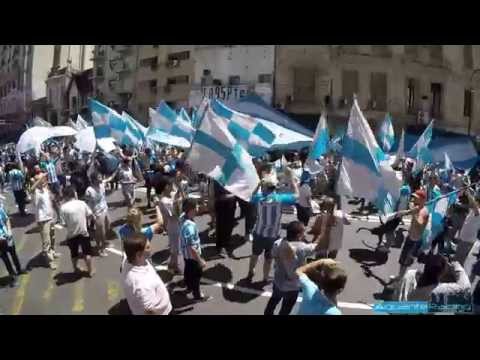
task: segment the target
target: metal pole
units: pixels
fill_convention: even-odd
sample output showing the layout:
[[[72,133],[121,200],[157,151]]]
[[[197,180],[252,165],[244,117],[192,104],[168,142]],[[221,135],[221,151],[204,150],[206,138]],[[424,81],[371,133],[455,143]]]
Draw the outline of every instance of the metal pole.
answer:
[[[473,106],[475,90],[473,86],[473,80],[475,73],[479,72],[480,70],[480,69],[474,69],[471,76],[470,81],[470,91],[471,95],[470,102],[470,114],[468,122],[468,136],[472,135],[471,134],[471,127],[473,119],[474,110],[474,106]]]

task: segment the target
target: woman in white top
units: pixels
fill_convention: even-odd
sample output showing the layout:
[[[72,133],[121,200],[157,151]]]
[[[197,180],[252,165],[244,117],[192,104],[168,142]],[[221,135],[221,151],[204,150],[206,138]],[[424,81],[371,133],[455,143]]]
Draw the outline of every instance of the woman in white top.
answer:
[[[179,253],[180,229],[180,223],[179,218],[181,211],[181,204],[183,200],[182,192],[174,189],[173,183],[173,179],[166,177],[164,177],[162,182],[158,188],[162,195],[160,201],[160,208],[167,232],[169,240],[170,254],[170,261],[168,267],[169,271],[173,273],[181,273],[178,262]]]
[[[99,256],[106,258],[107,254],[105,250],[107,246],[106,235],[110,228],[110,222],[108,216],[108,205],[105,192],[105,184],[113,180],[117,172],[116,172],[109,178],[104,180],[102,174],[98,172],[93,172],[90,177],[91,184],[87,189],[85,193],[85,199],[93,212],[95,220],[95,238],[97,245],[97,249]]]
[[[311,206],[312,196],[311,185],[312,179],[310,173],[306,171],[304,171],[301,178],[299,192],[299,196],[297,204],[297,217],[299,221],[303,223],[306,228],[312,215],[312,204]]]
[[[122,186],[122,192],[124,196],[126,206],[130,208],[133,207],[135,200],[134,189],[137,179],[134,177],[132,168],[130,165],[131,160],[129,158],[125,158],[122,162],[119,172],[119,179]]]
[[[51,269],[56,269],[56,265],[54,261],[58,256],[54,249],[54,243],[55,241],[53,224],[54,212],[52,196],[48,187],[48,178],[46,173],[38,173],[34,178],[34,182],[30,190],[30,191],[35,193],[35,202],[36,218],[38,226],[40,229],[40,234],[42,242],[42,253],[46,262]]]

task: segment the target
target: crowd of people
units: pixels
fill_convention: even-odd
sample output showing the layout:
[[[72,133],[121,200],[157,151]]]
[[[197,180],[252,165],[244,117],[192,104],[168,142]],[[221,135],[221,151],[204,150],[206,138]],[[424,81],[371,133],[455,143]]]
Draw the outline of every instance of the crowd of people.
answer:
[[[202,291],[199,280],[208,264],[203,255],[196,216],[210,215],[210,228],[214,228],[217,256],[233,256],[232,233],[236,223],[235,214],[238,206],[245,221],[244,239],[251,243],[252,250],[246,279],[252,282],[259,259],[263,255],[262,281],[266,284],[272,282],[273,292],[264,311],[264,315],[273,315],[278,304],[282,303],[278,314],[291,314],[299,296],[303,297],[297,314],[340,315],[337,298],[347,284],[348,275],[343,265],[335,260],[342,248],[344,226],[351,223],[342,207],[342,198],[335,192],[340,158],[333,152],[319,160],[321,171],[312,174],[305,165],[306,154],[297,152],[285,154],[270,153],[254,162],[261,180],[250,201],[237,198],[218,183],[202,174],[193,173],[185,160],[184,152],[174,147],[158,146],[152,148],[134,149],[123,146],[108,154],[97,149],[94,154],[80,153],[67,140],[44,145],[39,153],[22,154],[20,159],[11,147],[3,148],[0,158],[0,189],[3,193],[8,183],[13,194],[20,216],[27,216],[26,204],[32,204],[42,243],[42,257],[46,266],[56,270],[59,255],[56,249],[55,229],[64,226],[74,272],[91,277],[95,274],[94,256],[106,257],[114,236],[120,237],[123,255],[120,267],[120,276],[131,314],[172,314],[176,312],[172,305],[168,288],[156,272],[151,260],[151,244],[156,234],[167,234],[170,253],[167,269],[174,275],[183,275],[187,293],[196,302],[208,301],[212,297]],[[411,222],[400,254],[398,274],[392,275],[389,285],[393,287],[393,299],[403,301],[420,300],[439,305],[466,303],[478,305],[479,286],[472,288],[476,275],[480,275],[480,259],[473,267],[472,273],[467,275],[463,267],[480,231],[480,195],[476,183],[480,177],[475,171],[445,170],[438,163],[416,171],[413,160],[403,159],[395,164],[402,173],[403,183],[395,212],[382,221],[385,230],[375,251],[388,255],[403,218],[411,216]],[[0,208],[0,253],[11,279],[11,286],[15,286],[18,276],[26,271],[20,263],[8,214],[2,204]],[[426,246],[423,237],[432,212],[429,206],[451,192],[456,194],[456,200],[450,204],[440,234]],[[126,209],[126,223],[113,234],[109,215],[107,191],[117,191],[119,183]],[[156,222],[144,227],[142,210],[135,203],[135,189],[145,185],[147,208],[155,207]],[[297,219],[286,224],[286,237],[281,237],[282,220],[287,212],[296,213]],[[365,204],[365,199],[350,199],[351,203],[361,204],[361,211],[375,209],[373,204]],[[409,269],[416,261],[425,264],[422,270]],[[86,270],[78,265],[81,257],[85,260]]]

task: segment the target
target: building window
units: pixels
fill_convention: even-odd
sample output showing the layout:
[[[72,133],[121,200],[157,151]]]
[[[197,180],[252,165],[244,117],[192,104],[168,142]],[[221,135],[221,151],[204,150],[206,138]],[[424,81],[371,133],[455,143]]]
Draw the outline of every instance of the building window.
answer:
[[[152,45],[153,48],[159,48],[159,45]]]
[[[229,76],[229,85],[240,85],[240,76],[234,75],[236,76]]]
[[[190,51],[182,51],[184,52],[173,53],[168,55],[168,59],[169,61],[176,60],[180,61],[184,60],[188,60],[190,56]]]
[[[370,85],[371,103],[371,108],[378,111],[386,111],[387,105],[387,77],[386,73],[371,73]]]
[[[182,84],[188,84],[189,82],[189,76],[187,75],[181,75],[179,76],[171,77],[167,79],[167,85]]]
[[[270,74],[259,74],[258,79],[258,83],[271,83],[272,81],[272,75]]]
[[[315,69],[301,68],[296,68],[294,71],[294,101],[297,102],[314,103],[315,87]]]
[[[152,71],[153,70],[156,70],[158,66],[158,57],[156,56],[154,57],[143,59],[140,62],[140,66],[143,67],[150,67]]]
[[[473,67],[473,56],[472,45],[464,45],[463,50],[464,48],[464,67],[467,69],[472,69]]]
[[[441,65],[443,61],[443,46],[441,45],[429,45],[429,49],[430,59],[432,65]]]
[[[77,97],[72,97],[72,111],[73,113],[77,113],[78,112],[77,105]]]
[[[391,57],[392,53],[389,45],[372,45],[371,47],[373,56],[384,57]]]
[[[472,91],[468,89],[465,89],[464,96],[464,116],[467,117],[471,117],[472,109]]]
[[[416,114],[415,108],[416,100],[416,88],[415,79],[411,78],[407,78],[407,112],[410,114]]]
[[[151,80],[147,83],[149,84],[150,92],[154,94],[158,93],[157,92],[157,80]]]
[[[442,95],[443,91],[443,87],[441,83],[431,83],[432,106],[432,116],[433,118],[437,118],[441,117]]]
[[[343,70],[342,75],[342,93],[345,101],[350,104],[353,99],[353,95],[359,93],[359,74],[357,70]]]
[[[103,67],[97,67],[96,72],[96,76],[98,77],[102,77],[104,76],[104,72]]]

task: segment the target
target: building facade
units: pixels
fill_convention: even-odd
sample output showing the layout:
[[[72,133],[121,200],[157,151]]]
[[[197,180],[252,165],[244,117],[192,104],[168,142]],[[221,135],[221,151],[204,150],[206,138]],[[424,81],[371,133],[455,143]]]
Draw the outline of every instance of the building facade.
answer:
[[[120,111],[127,111],[144,123],[148,123],[148,108],[157,106],[160,101],[164,100],[174,109],[197,107],[203,95],[210,97],[218,97],[227,102],[237,100],[251,91],[256,91],[265,98],[267,102],[271,102],[272,96],[274,57],[274,45],[142,45],[132,46],[122,45],[120,53],[117,45],[97,45],[95,49],[94,62],[95,94],[98,99]],[[122,47],[129,47],[128,51]]]
[[[0,117],[6,125],[0,127],[0,133],[16,131],[22,128],[27,121],[35,116],[48,117],[50,107],[52,106],[47,89],[47,79],[55,75],[60,69],[69,66],[76,69],[88,68],[92,66],[89,53],[94,48],[90,45],[0,45]]]
[[[390,112],[394,118],[395,126],[399,127],[419,121],[427,122],[433,117],[436,121],[436,126],[448,130],[465,133],[480,133],[480,91],[480,78],[475,70],[480,68],[480,47],[475,45],[317,45],[313,46],[293,45],[279,45],[276,50],[275,95],[275,104],[289,113],[300,115],[313,115],[312,119],[317,117],[325,109],[332,118],[347,118],[354,93],[357,97],[360,105],[373,124],[384,116],[385,112]]]
[[[93,63],[91,54],[93,50],[93,45],[54,45],[54,55],[52,59],[50,71],[46,80],[47,114],[47,121],[54,125],[61,125],[66,123],[69,118],[73,115],[70,111],[70,98],[69,91],[71,90],[72,84],[79,75],[92,68]],[[84,99],[78,97],[79,101]],[[93,95],[92,91],[89,92]]]

